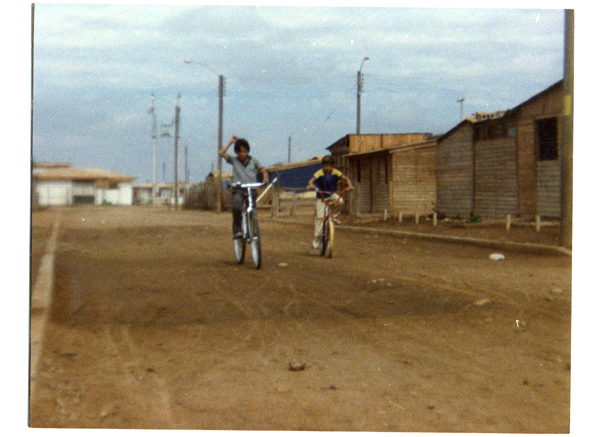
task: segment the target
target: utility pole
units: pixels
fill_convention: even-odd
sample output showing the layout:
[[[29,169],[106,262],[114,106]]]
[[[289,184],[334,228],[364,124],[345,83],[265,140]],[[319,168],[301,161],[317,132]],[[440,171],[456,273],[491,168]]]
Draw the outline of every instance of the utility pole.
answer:
[[[175,201],[174,210],[178,209],[179,188],[178,181],[178,150],[179,128],[179,121],[180,113],[179,100],[181,95],[179,93],[177,97],[177,102],[175,110],[175,123],[174,146],[174,197]]]
[[[157,125],[155,109],[154,104],[154,92],[151,95],[151,102],[152,102],[150,111],[149,111],[152,117],[151,145],[152,151],[152,181],[151,204],[153,205],[155,204],[156,190],[156,147]]]
[[[291,135],[288,140],[288,163],[291,163]]]
[[[568,8],[565,12],[565,43],[564,66],[562,128],[560,149],[561,171],[561,219],[560,242],[561,246],[566,247],[572,247],[572,225],[573,203],[573,125],[574,101],[573,97],[574,91],[574,10]]]
[[[188,143],[186,143],[184,154],[185,160],[185,166],[184,181],[186,185],[189,183],[189,176],[188,157]]]
[[[458,103],[460,103],[460,121],[464,120],[463,119],[463,104],[465,100],[465,97],[461,97],[463,98],[457,100]]]
[[[217,181],[217,193],[216,212],[221,214],[222,208],[222,178],[221,173],[222,169],[221,156],[218,154],[223,145],[222,141],[223,131],[223,108],[224,86],[224,79],[223,75],[219,75],[219,108],[218,131],[218,137],[217,158],[218,162]]]
[[[356,134],[360,136],[361,113],[361,103],[362,81],[362,68],[365,61],[370,59],[368,56],[365,56],[362,62],[359,70],[357,73],[357,121]]]

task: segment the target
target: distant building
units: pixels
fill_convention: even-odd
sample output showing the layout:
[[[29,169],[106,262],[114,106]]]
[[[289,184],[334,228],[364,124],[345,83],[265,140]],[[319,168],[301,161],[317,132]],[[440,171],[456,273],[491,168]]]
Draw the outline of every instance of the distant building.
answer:
[[[101,169],[83,168],[75,168],[67,163],[35,163],[32,172],[33,189],[36,203],[41,206],[68,206],[80,204],[90,204],[101,205],[105,204],[116,205],[132,205],[132,183],[135,177]]]
[[[232,171],[221,171],[221,183],[222,189],[227,189],[233,181],[233,175]],[[219,170],[213,170],[209,172],[205,179],[205,182],[212,183],[216,183],[217,178],[219,174]]]
[[[152,204],[152,193],[153,183],[143,183],[141,184],[137,184],[133,186],[133,204]],[[175,203],[174,190],[174,183],[161,183],[156,185],[156,193],[155,204],[161,204],[166,205]],[[186,196],[192,184],[179,183],[178,186],[179,192],[178,201],[179,205],[184,203]]]

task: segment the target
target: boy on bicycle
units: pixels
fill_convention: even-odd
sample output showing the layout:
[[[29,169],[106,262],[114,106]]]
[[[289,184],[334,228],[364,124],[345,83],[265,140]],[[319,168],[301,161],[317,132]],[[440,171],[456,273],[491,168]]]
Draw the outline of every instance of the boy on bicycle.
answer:
[[[335,191],[337,191],[337,184],[341,179],[347,186],[347,190],[351,192],[354,188],[350,180],[339,170],[334,168],[334,161],[332,156],[329,155],[322,158],[322,169],[318,170],[308,182],[308,186],[312,189],[321,191],[323,194],[317,193],[314,221],[315,221],[313,247],[315,249],[319,248],[319,239],[321,235],[323,225],[325,209],[324,201],[332,203],[339,201],[332,207],[332,215],[335,219],[339,215],[343,201]]]
[[[265,168],[260,164],[258,160],[249,155],[250,146],[247,140],[233,136],[228,143],[220,149],[219,154],[228,164],[232,165],[233,183],[256,183],[258,173],[262,173],[262,181],[267,184],[269,179]],[[234,188],[232,194],[232,208],[233,220],[232,229],[234,238],[241,238],[242,234],[241,225],[246,191],[238,188]],[[227,154],[227,149],[234,143],[234,151],[237,156],[233,157]]]

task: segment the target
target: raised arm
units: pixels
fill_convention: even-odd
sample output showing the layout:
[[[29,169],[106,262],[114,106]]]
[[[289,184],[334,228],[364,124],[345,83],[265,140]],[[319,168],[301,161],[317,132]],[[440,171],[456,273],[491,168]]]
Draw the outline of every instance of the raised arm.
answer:
[[[237,141],[238,138],[236,136],[232,136],[232,137],[226,145],[225,145],[220,149],[219,154],[222,158],[227,159],[229,158],[229,155],[227,153],[228,148]]]

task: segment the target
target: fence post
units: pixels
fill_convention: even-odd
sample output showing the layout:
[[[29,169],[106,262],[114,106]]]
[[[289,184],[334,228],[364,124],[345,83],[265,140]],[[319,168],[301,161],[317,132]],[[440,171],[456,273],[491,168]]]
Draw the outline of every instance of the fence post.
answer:
[[[387,222],[388,216],[388,210],[386,209],[384,209],[384,214],[383,218],[384,222]]]
[[[415,223],[418,224],[419,224],[419,214],[417,211],[415,214]]]
[[[512,215],[508,214],[506,220],[506,230],[509,231],[510,231],[511,225],[511,216]]]
[[[437,226],[437,214],[435,211],[433,214],[433,225],[434,227]]]
[[[272,211],[272,216],[274,217],[278,217],[279,209],[279,191],[276,189],[274,189],[273,192]]]
[[[292,202],[292,206],[290,210],[290,214],[291,216],[295,216],[296,215],[297,201],[296,191],[294,191],[293,194]]]
[[[535,224],[536,228],[536,232],[540,232],[541,228],[541,217],[540,215],[536,215],[536,219]]]
[[[401,212],[399,212],[398,221],[400,223],[402,223],[403,219],[403,213]]]

